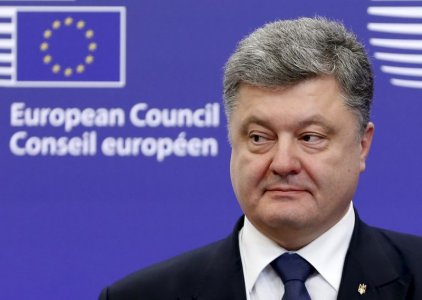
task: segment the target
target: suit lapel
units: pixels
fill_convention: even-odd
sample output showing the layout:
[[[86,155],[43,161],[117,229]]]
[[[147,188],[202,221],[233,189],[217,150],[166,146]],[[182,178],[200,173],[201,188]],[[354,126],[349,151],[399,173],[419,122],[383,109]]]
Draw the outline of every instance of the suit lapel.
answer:
[[[206,271],[200,281],[196,295],[193,299],[198,300],[246,300],[246,292],[242,265],[239,248],[238,235],[240,230],[243,226],[243,217],[237,223],[233,232],[221,245],[220,247],[210,259],[206,267]]]
[[[405,299],[411,278],[407,275],[401,263],[402,259],[396,250],[382,233],[378,230],[370,227],[363,223],[356,214],[356,222],[350,246],[345,261],[341,283],[338,296],[339,300],[359,299],[363,300],[367,299],[394,300]]]

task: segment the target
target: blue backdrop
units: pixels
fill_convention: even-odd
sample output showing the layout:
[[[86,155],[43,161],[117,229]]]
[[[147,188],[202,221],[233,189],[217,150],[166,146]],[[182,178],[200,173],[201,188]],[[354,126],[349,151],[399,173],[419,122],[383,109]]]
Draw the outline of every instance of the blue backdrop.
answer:
[[[223,65],[241,38],[263,24],[276,19],[319,15],[342,21],[359,36],[373,59],[376,88],[372,118],[376,127],[374,144],[354,202],[362,218],[372,225],[422,235],[422,204],[419,198],[422,193],[422,139],[422,92],[420,88],[421,60],[419,56],[422,16],[419,10],[422,2],[333,0],[314,1],[248,0],[214,1],[180,0],[98,1],[0,1],[0,193],[1,197],[0,222],[2,241],[0,253],[2,299],[94,300],[102,287],[137,269],[226,236],[241,213],[231,189],[228,166],[230,153],[221,103]],[[173,114],[177,119],[166,120]]]

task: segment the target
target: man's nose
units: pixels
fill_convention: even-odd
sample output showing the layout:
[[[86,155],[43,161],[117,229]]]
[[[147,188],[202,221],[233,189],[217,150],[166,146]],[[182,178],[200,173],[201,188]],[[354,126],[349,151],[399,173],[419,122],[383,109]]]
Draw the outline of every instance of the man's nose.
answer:
[[[277,143],[273,154],[271,163],[270,168],[273,173],[280,176],[284,176],[296,174],[300,172],[301,168],[301,162],[299,156],[299,150],[296,146],[294,142],[284,139],[280,139]]]

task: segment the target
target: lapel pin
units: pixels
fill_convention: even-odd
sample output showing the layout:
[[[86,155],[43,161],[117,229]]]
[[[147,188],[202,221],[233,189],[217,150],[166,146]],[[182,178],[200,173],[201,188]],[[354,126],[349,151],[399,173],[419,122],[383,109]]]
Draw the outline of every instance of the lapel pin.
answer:
[[[359,283],[358,292],[361,296],[362,295],[366,293],[366,291],[367,285],[363,283],[361,283],[360,285]]]

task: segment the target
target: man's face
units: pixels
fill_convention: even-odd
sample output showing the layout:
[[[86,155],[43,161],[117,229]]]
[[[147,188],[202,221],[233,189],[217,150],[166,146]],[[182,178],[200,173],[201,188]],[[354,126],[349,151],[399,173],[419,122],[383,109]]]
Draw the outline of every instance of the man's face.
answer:
[[[242,85],[239,91],[237,106],[231,117],[229,128],[232,145],[231,166],[231,177],[234,190],[243,211],[250,221],[263,233],[288,249],[297,249],[304,246],[326,231],[344,216],[355,192],[359,175],[365,168],[365,160],[369,150],[373,134],[373,123],[369,124],[361,137],[358,132],[358,117],[344,104],[338,84],[333,77],[318,77],[284,89],[274,90]]]

